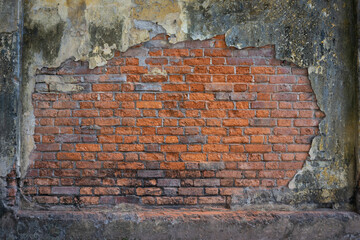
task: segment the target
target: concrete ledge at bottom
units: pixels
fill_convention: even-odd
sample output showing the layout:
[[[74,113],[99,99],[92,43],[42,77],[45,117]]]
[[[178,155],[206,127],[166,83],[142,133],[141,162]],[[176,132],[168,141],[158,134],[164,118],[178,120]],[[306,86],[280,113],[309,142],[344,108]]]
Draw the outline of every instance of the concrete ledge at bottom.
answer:
[[[144,209],[140,210],[105,209],[101,210],[59,211],[19,211],[14,215],[6,215],[1,219],[0,232],[0,239],[127,239],[204,239],[208,240],[213,239],[311,239],[360,239],[360,215],[352,212],[325,211],[281,212],[235,211],[219,209],[206,210],[202,209]]]

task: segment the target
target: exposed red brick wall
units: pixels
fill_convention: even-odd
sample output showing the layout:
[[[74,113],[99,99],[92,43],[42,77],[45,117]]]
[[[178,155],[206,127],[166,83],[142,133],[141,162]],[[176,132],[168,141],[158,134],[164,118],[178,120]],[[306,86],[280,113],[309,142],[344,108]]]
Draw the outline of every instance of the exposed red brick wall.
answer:
[[[89,71],[87,62],[68,61],[58,69],[40,69],[38,75],[71,75],[85,90],[79,93],[54,93],[45,92],[52,87],[39,81],[32,99],[36,118],[35,139],[36,144],[35,159],[24,182],[24,192],[40,203],[57,204],[112,204],[124,202],[165,205],[170,204],[226,204],[232,194],[241,194],[244,187],[267,188],[286,186],[307,157],[312,138],[316,135],[322,114],[318,109],[307,75],[307,70],[274,59],[274,47],[238,49],[226,47],[223,35],[204,41],[189,41],[169,46],[165,36],[159,36],[149,42],[131,49],[124,53],[119,53],[104,66]]]

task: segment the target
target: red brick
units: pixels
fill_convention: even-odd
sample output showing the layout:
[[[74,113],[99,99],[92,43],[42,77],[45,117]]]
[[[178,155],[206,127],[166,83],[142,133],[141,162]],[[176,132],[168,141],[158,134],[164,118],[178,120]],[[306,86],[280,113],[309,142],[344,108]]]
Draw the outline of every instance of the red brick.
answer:
[[[122,66],[120,69],[122,74],[144,74],[148,72],[147,68],[142,66]]]
[[[181,158],[183,161],[198,162],[202,162],[206,161],[207,157],[206,154],[200,153],[183,153],[182,155],[181,153]]]
[[[138,127],[139,126],[161,126],[162,122],[161,119],[145,118],[141,119],[137,119],[136,123]]]
[[[164,162],[160,164],[160,168],[162,169],[175,170],[184,170],[185,168],[185,163],[181,162]]]
[[[93,84],[92,86],[92,90],[98,92],[104,92],[119,91],[120,89],[120,85],[118,84]]]
[[[150,109],[158,109],[162,108],[162,104],[161,102],[149,101],[141,101],[136,103],[136,107],[141,109],[145,108]]]
[[[209,135],[226,135],[226,129],[218,127],[205,127],[203,128],[202,129],[202,134]]]
[[[210,65],[210,58],[187,58],[189,59],[185,59],[184,62],[185,65]]]
[[[167,80],[167,76],[165,75],[144,75],[141,77],[141,81],[143,82],[147,82],[151,83],[156,82],[166,82]]]
[[[273,67],[251,67],[251,73],[254,74],[267,74],[272,75],[270,74],[275,74],[276,69]]]
[[[101,151],[101,149],[100,145],[96,144],[76,144],[76,151],[81,152],[92,152]]]
[[[208,108],[211,109],[233,109],[234,107],[234,103],[232,102],[221,101],[218,101],[214,102],[209,102],[208,104]]]
[[[234,67],[230,66],[210,66],[209,69],[209,73],[212,74],[234,74]]]
[[[215,57],[226,57],[231,56],[231,51],[227,49],[221,50],[223,49],[205,49],[204,55],[206,56]]]
[[[248,144],[250,145],[245,145],[245,150],[248,152],[271,152],[272,148],[271,145],[252,144]]]
[[[97,205],[99,202],[99,197],[80,197],[80,201],[82,204],[89,205]]]
[[[232,126],[230,127],[237,126],[248,126],[249,123],[247,119],[224,119],[223,121],[223,125],[226,126]]]
[[[240,187],[258,187],[260,184],[260,180],[254,179],[235,179],[235,186]]]
[[[59,202],[59,201],[58,197],[54,196],[35,196],[34,198],[37,203],[44,204],[55,204]]]
[[[199,196],[204,195],[204,193],[203,188],[179,188],[179,195],[191,196],[191,195],[195,196]]]
[[[166,152],[185,152],[187,149],[186,145],[164,145],[162,146],[161,147],[161,151]]]
[[[251,107],[255,109],[273,109],[277,108],[277,102],[261,102],[257,101],[259,102],[253,102],[251,103]]]
[[[57,154],[57,159],[60,160],[69,160],[76,161],[81,160],[82,156],[81,157],[81,153],[72,153],[60,152],[58,153]]]
[[[98,159],[102,161],[116,161],[123,160],[124,158],[123,154],[121,153],[110,153],[100,152],[102,153],[98,153]]]
[[[170,56],[185,57],[189,56],[189,50],[187,49],[164,49],[163,51],[163,55],[166,56]]]
[[[162,194],[162,190],[159,188],[137,188],[136,190],[136,194],[141,196],[146,195],[153,195],[157,196]]]

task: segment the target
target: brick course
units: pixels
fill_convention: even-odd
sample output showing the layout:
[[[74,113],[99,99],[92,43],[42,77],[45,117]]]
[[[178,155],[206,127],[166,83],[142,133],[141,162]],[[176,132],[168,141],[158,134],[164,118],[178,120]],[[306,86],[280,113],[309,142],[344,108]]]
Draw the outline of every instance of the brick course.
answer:
[[[308,155],[312,139],[318,132],[318,125],[323,115],[319,110],[307,76],[307,71],[287,62],[275,59],[274,47],[250,48],[240,50],[226,47],[222,35],[206,41],[193,41],[157,48],[146,48],[142,45],[136,46],[124,53],[116,53],[106,66],[90,70],[87,63],[68,61],[57,69],[39,69],[37,75],[42,76],[56,75],[73,77],[72,83],[82,87],[83,91],[75,93],[44,92],[44,82],[38,81],[33,96],[34,113],[36,118],[34,139],[36,144],[34,161],[24,182],[24,192],[39,203],[54,204],[77,204],[94,205],[127,202],[155,205],[224,205],[228,203],[232,194],[241,194],[244,187],[273,188],[285,186],[302,166]],[[161,35],[155,38],[166,40],[166,36]]]

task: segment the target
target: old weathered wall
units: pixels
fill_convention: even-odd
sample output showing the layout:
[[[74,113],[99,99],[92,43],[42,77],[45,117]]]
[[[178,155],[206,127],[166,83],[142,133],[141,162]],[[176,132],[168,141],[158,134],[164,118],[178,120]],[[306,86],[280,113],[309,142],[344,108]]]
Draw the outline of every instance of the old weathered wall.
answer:
[[[117,204],[130,201],[150,205],[230,205],[233,195],[242,195],[245,188],[266,189],[286,187],[307,159],[312,140],[318,133],[318,124],[325,115],[319,110],[307,75],[307,71],[285,61],[275,60],[273,46],[238,50],[226,46],[223,34],[204,41],[185,41],[174,45],[167,43],[165,34],[161,34],[143,44],[138,45],[123,53],[118,52],[105,66],[89,70],[86,62],[68,61],[58,68],[43,68],[37,71],[35,89],[32,99],[34,108],[35,126],[34,138],[36,149],[33,153],[34,163],[30,165],[22,190],[36,202],[43,204],[92,205]]]
[[[278,195],[281,202],[311,202],[331,206],[340,203],[348,204],[353,201],[355,182],[355,156],[357,119],[356,80],[356,66],[355,51],[351,46],[355,46],[355,34],[353,30],[355,25],[354,3],[350,1],[333,0],[329,1],[289,1],[285,0],[271,1],[262,0],[252,1],[155,1],[138,0],[121,2],[108,0],[104,1],[87,0],[71,1],[63,1],[37,0],[38,1],[25,1],[25,42],[22,91],[22,122],[21,175],[25,176],[30,161],[30,154],[34,147],[33,141],[34,119],[31,97],[34,87],[36,70],[45,67],[57,67],[70,58],[77,60],[89,61],[89,67],[103,66],[114,54],[115,50],[125,51],[129,47],[148,40],[157,34],[164,32],[170,35],[170,42],[174,43],[188,39],[207,39],[220,34],[225,34],[226,45],[240,48],[274,44],[277,59],[290,61],[300,66],[309,68],[309,77],[320,108],[326,116],[320,124],[320,134],[313,140],[310,156],[303,168],[291,181],[287,190],[279,192],[265,194],[249,191],[246,195],[235,198],[234,205],[250,202],[268,202],[274,194]]]
[[[6,177],[13,168],[17,158],[18,146],[18,132],[19,128],[18,121],[18,106],[20,66],[20,52],[21,24],[19,15],[21,10],[21,2],[14,0],[12,1],[0,1],[0,19],[1,23],[0,28],[0,103],[0,216],[2,213],[2,208],[5,203],[5,199],[8,194],[6,188],[8,183],[6,183]]]
[[[313,132],[307,134],[310,140],[301,151],[303,158],[279,172],[271,187],[259,184],[270,176],[259,169],[252,180],[260,185],[255,188],[250,187],[251,181],[246,181],[240,194],[226,195],[226,206],[235,209],[279,209],[328,208],[353,210],[355,205],[360,205],[359,197],[358,126],[358,42],[359,4],[357,0],[223,0],[23,0],[0,0],[0,217],[0,237],[27,239],[75,237],[115,238],[120,235],[126,238],[140,238],[144,236],[202,238],[222,238],[216,233],[226,233],[228,238],[239,236],[246,238],[342,239],[359,239],[358,216],[352,213],[330,212],[306,212],[300,215],[292,213],[265,213],[230,211],[195,212],[179,211],[146,210],[121,204],[111,208],[122,212],[110,214],[98,210],[74,214],[54,212],[46,213],[34,212],[40,207],[28,195],[51,201],[60,209],[69,200],[73,209],[83,210],[83,203],[98,204],[101,198],[104,204],[130,201],[138,198],[108,198],[104,189],[106,174],[127,163],[117,165],[110,171],[98,171],[94,166],[106,166],[98,163],[99,157],[87,152],[71,150],[71,144],[61,142],[63,149],[54,150],[51,141],[64,138],[46,131],[36,133],[35,126],[41,127],[56,122],[63,128],[68,122],[35,115],[54,104],[51,98],[40,102],[31,98],[44,91],[56,95],[56,100],[68,101],[75,91],[89,91],[95,89],[86,87],[101,83],[85,81],[85,75],[102,69],[103,73],[126,51],[134,51],[129,61],[133,64],[138,55],[137,48],[159,48],[160,52],[177,44],[181,46],[203,43],[220,35],[225,35],[224,42],[214,47],[230,49],[232,54],[239,49],[254,47],[251,51],[261,53],[264,46],[274,46],[276,59],[266,60],[264,65],[279,64],[276,71],[287,61],[293,69],[307,69],[311,87],[307,89],[316,96],[308,100],[321,110],[306,123],[321,117],[319,126],[313,122]],[[212,184],[219,185],[216,175],[221,169],[210,170],[205,167],[200,178],[196,180],[201,192],[210,194],[225,202],[214,188],[203,179],[214,175]],[[82,176],[102,173],[98,190],[84,191],[84,202],[74,196],[70,199],[63,195],[79,195]],[[150,178],[123,171],[123,176],[140,177],[141,184],[154,184],[158,181]],[[230,158],[229,164],[221,161],[213,166],[247,166]],[[80,71],[80,78],[66,78],[66,71]],[[99,137],[95,135],[88,137],[81,136],[79,145]],[[160,34],[168,35],[166,40],[149,41]],[[67,187],[72,180],[81,182],[80,187]],[[85,162],[68,164],[69,156]],[[96,103],[75,102],[76,106],[91,106]],[[59,111],[72,114],[71,104]],[[172,199],[164,198],[162,202],[178,205]],[[266,167],[265,155],[257,160]],[[279,178],[289,169],[298,171]],[[31,211],[6,211],[26,207]],[[201,197],[212,206],[216,201]],[[88,146],[81,145],[77,150],[89,150]],[[176,166],[183,166],[182,159],[177,159]],[[190,161],[187,167],[201,166]],[[247,82],[247,90],[257,85]],[[100,131],[95,123],[90,131]],[[156,70],[154,74],[165,75],[164,71]],[[55,187],[53,177],[62,184]],[[74,174],[77,179],[67,176],[61,174]],[[194,177],[184,184],[195,183]],[[35,147],[41,141],[47,146]],[[232,179],[234,185],[243,181]],[[57,162],[56,156],[66,156]],[[213,96],[224,97],[220,94],[209,93]],[[89,180],[89,189],[95,185]],[[155,193],[144,190],[145,195]],[[156,165],[145,164],[150,169]],[[116,96],[118,89],[111,89]],[[47,148],[54,151],[48,155]],[[225,177],[232,178],[229,171]],[[36,182],[35,187],[27,185]],[[110,161],[118,161],[112,156]],[[281,166],[275,163],[268,166]],[[167,181],[171,186],[175,182]],[[222,60],[216,59],[218,65]]]

